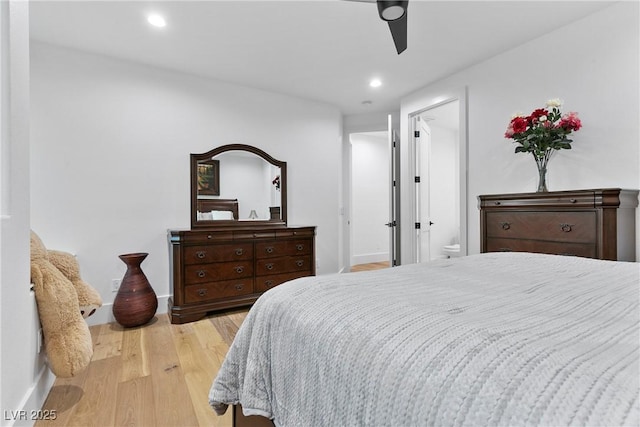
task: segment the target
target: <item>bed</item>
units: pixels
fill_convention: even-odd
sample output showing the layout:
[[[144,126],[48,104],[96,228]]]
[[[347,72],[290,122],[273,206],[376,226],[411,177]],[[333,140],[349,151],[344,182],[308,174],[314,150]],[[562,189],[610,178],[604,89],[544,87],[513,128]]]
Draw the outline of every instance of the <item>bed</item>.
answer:
[[[638,368],[639,358],[639,310],[640,264],[528,253],[488,253],[368,272],[318,276],[294,280],[268,291],[253,305],[237,335],[209,392],[210,405],[220,414],[230,405],[241,405],[244,414],[267,417],[277,426],[441,426],[593,425],[597,426],[638,425],[640,421]]]
[[[236,220],[239,218],[238,209],[238,199],[197,199],[197,220]]]

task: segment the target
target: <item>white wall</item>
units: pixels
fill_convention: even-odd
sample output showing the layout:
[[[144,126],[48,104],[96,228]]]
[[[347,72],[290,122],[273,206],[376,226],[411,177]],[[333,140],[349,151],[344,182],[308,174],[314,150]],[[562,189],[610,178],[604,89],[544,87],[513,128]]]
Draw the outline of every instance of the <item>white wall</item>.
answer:
[[[37,335],[39,328],[35,298],[30,290],[29,251],[29,107],[28,3],[15,1],[10,2],[2,1],[0,5],[0,134],[0,161],[2,165],[0,179],[1,196],[0,201],[0,374],[0,404],[3,426],[33,424],[28,413],[41,407],[54,378],[46,368],[43,354],[38,352]]]
[[[544,105],[547,99],[559,97],[566,101],[562,111],[578,111],[584,127],[574,135],[573,149],[559,151],[550,162],[548,180],[550,190],[561,190],[615,187],[640,189],[639,74],[640,33],[639,28],[639,4],[635,2],[620,2],[585,18],[428,86],[404,98],[401,107],[401,128],[404,141],[407,135],[408,115],[448,97],[466,87],[468,91],[468,241],[469,253],[478,253],[480,249],[478,195],[484,194],[535,191],[537,183],[536,167],[530,155],[514,154],[514,146],[503,135],[512,114],[518,110],[526,113]],[[411,201],[407,187],[412,177],[403,175],[403,204]],[[410,235],[403,232],[403,263],[409,262],[404,255],[409,253]],[[402,160],[405,171],[408,161],[408,146],[404,144]],[[403,223],[411,223],[410,211],[403,210]],[[640,237],[637,237],[637,254],[640,258]]]
[[[352,147],[352,195],[351,200],[352,212],[351,219],[352,265],[373,262],[385,261],[389,259],[389,229],[385,225],[389,220],[389,156],[388,137],[386,131],[377,133],[357,133],[350,136]]]
[[[32,99],[31,194],[31,223],[48,247],[76,252],[83,277],[98,290],[107,304],[112,303],[111,279],[123,277],[125,266],[116,256],[121,253],[141,251],[150,253],[142,267],[160,300],[159,311],[166,311],[165,299],[169,293],[169,261],[166,229],[189,228],[189,154],[205,152],[217,146],[233,143],[254,145],[280,160],[287,161],[288,183],[288,222],[292,225],[317,225],[316,251],[319,275],[338,271],[339,190],[341,174],[335,174],[335,165],[341,162],[341,117],[337,108],[323,104],[42,44],[34,43],[31,48]],[[88,320],[103,322],[110,309],[108,305]]]

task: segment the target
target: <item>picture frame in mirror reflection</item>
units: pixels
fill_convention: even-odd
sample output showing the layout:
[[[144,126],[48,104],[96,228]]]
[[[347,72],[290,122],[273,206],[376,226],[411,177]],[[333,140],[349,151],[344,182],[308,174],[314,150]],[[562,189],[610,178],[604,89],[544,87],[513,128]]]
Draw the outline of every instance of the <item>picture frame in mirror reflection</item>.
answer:
[[[197,167],[197,191],[199,195],[203,195],[220,196],[220,171],[219,160],[212,160],[199,161]]]

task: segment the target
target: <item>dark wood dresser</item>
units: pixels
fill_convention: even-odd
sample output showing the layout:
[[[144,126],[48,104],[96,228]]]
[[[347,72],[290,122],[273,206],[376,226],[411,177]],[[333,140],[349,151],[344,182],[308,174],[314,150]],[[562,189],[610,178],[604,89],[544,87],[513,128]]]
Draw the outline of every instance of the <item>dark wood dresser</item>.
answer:
[[[169,312],[172,323],[183,323],[198,320],[213,311],[251,305],[265,291],[286,281],[301,277],[315,275],[315,227],[259,226],[243,227],[239,225],[232,228],[226,227],[197,230],[169,230],[171,291],[173,296],[169,299]]]
[[[480,212],[481,252],[513,251],[571,255],[610,260],[635,261],[635,211],[638,204],[638,190],[595,189],[591,190],[559,191],[553,192],[486,195],[478,196]]]

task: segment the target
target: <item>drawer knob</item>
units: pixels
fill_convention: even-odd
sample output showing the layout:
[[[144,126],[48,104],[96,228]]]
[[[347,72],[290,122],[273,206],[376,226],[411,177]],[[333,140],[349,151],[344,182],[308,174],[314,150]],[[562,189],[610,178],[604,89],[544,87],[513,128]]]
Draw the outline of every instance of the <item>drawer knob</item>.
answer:
[[[274,247],[266,247],[265,250],[268,254],[270,254],[274,252]]]
[[[197,276],[200,278],[204,278],[206,276],[206,272],[204,270],[201,270],[197,271]]]
[[[274,264],[273,263],[270,263],[266,264],[266,267],[268,270],[272,270],[274,268]]]
[[[494,204],[497,205],[501,205],[501,202],[499,201],[495,201]]]
[[[241,291],[243,289],[244,285],[242,284],[237,284],[236,286],[235,284],[235,288],[237,291]]]
[[[235,269],[236,273],[240,274],[243,273],[244,269],[244,267],[242,266],[237,266]]]
[[[196,256],[200,259],[202,259],[206,257],[206,251],[198,251],[196,254]]]
[[[509,230],[510,228],[510,223],[506,222],[501,222],[501,226],[503,230]]]
[[[243,248],[237,248],[235,252],[237,256],[238,255],[239,256],[243,254]]]
[[[297,243],[296,248],[298,251],[302,251],[304,249],[304,245],[302,244],[298,244]]]
[[[212,239],[212,235],[207,235],[207,239]]]
[[[207,289],[199,289],[198,292],[198,296],[203,297],[207,295]]]
[[[269,288],[273,286],[273,281],[271,280],[266,280],[264,283],[267,288]]]
[[[304,261],[302,260],[297,260],[296,262],[296,266],[298,267],[302,267],[304,265]]]
[[[577,199],[573,198],[572,198],[568,201],[571,201],[569,202],[573,204],[577,203]]]
[[[560,226],[562,231],[565,232],[571,232],[572,230],[572,224],[565,223],[561,223]]]

